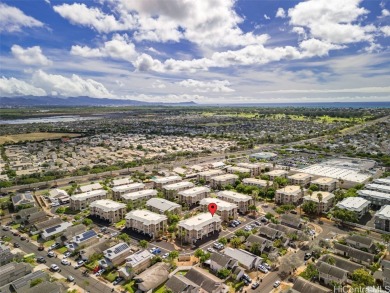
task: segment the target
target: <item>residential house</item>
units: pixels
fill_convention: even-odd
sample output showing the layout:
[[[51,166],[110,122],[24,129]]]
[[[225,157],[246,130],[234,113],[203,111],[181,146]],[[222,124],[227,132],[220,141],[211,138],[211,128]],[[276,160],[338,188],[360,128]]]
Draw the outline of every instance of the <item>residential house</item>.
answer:
[[[155,197],[157,198],[152,198],[147,201],[146,203],[146,207],[153,212],[161,214],[165,214],[167,212],[179,214],[181,213],[181,205],[178,204],[162,198],[159,198]]]
[[[77,190],[78,193],[84,193],[102,189],[102,185],[101,187],[100,183],[94,183],[92,184],[81,186],[78,187]]]
[[[175,183],[166,185],[163,186],[163,190],[165,198],[173,200],[179,200],[179,195],[177,194],[181,191],[192,188],[195,186],[192,182],[186,181],[183,181]]]
[[[228,185],[234,185],[236,181],[237,181],[239,177],[237,175],[233,174],[222,174],[224,175],[220,175],[211,177],[210,182],[210,186],[214,189],[221,189],[227,186]]]
[[[132,252],[132,249],[127,243],[121,242],[103,251],[104,258],[99,261],[99,265],[104,268],[110,268],[121,265]]]
[[[32,226],[32,230],[35,230],[41,232],[45,229],[48,228],[58,225],[64,222],[58,217],[54,217],[45,221],[36,223]]]
[[[102,189],[98,190],[94,190],[83,193],[72,195],[70,201],[70,208],[74,210],[83,210],[89,207],[90,203],[94,202],[94,201],[107,198],[107,191]]]
[[[335,244],[334,242],[334,252],[345,257],[349,257],[349,259],[355,262],[360,263],[366,265],[371,265],[373,264],[375,255],[358,249],[341,244],[336,242]]]
[[[311,181],[311,184],[314,184],[318,186],[320,192],[321,191],[326,191],[331,193],[337,188],[337,184],[338,180],[334,178],[326,177],[320,177],[316,179]]]
[[[130,184],[117,186],[112,188],[111,190],[112,190],[113,199],[117,200],[121,199],[121,195],[128,193],[139,191],[144,189],[145,185],[146,184],[140,183],[132,183]]]
[[[148,250],[146,248],[145,250],[141,250],[129,256],[127,256],[125,260],[126,262],[125,266],[118,270],[120,276],[125,278],[127,280],[131,279],[135,274],[138,274],[148,268],[151,264],[151,260],[154,255]]]
[[[390,232],[390,205],[385,205],[387,206],[383,206],[379,211],[377,211],[374,217],[375,221],[375,228],[381,230],[388,232]]]
[[[334,200],[335,196],[334,194],[324,191],[316,191],[311,194],[312,195],[309,194],[303,197],[303,202],[310,202],[308,201],[314,202],[317,204],[319,213],[326,213],[333,205]],[[322,194],[322,199],[320,203],[319,201],[318,194]]]
[[[12,202],[15,209],[20,209],[24,207],[31,207],[36,205],[36,202],[31,192],[24,192],[26,193],[21,193],[11,197]]]
[[[332,264],[332,265],[348,272],[348,276],[350,279],[350,277],[355,270],[365,267],[361,265],[353,262],[341,257],[335,255],[325,254],[326,255],[322,255],[318,262],[324,262]]]
[[[14,281],[32,272],[32,267],[30,264],[22,262],[20,263],[12,262],[0,267],[0,287],[1,287]]]
[[[290,214],[282,214],[281,217],[281,224],[285,225],[289,227],[291,227],[295,229],[300,229],[302,224],[301,222],[301,218],[299,216]]]
[[[170,277],[170,279],[166,282],[165,287],[174,293],[196,293],[200,292],[200,286],[186,278],[184,275],[178,274],[179,275],[174,275]]]
[[[65,244],[69,251],[74,251],[79,248],[84,247],[82,248],[88,247],[97,241],[98,237],[98,234],[93,230],[89,230],[82,232],[74,236]]]
[[[381,263],[382,269],[382,274],[383,286],[386,288],[390,288],[390,260],[386,259],[382,259]]]
[[[292,204],[296,205],[299,204],[303,196],[303,192],[300,186],[294,185],[289,185],[277,190],[276,191],[275,198],[275,202],[278,204]]]
[[[271,241],[265,238],[252,234],[246,239],[245,245],[248,250],[252,250],[251,249],[254,244],[258,245],[258,248],[261,254],[265,253],[267,254],[271,252],[274,248],[273,245],[273,241]]]
[[[55,188],[56,189],[51,189],[49,192],[49,198],[51,202],[56,201],[58,201],[63,204],[66,203],[68,203],[70,201],[70,197],[68,193],[64,190]]]
[[[0,267],[5,265],[9,263],[13,260],[14,256],[11,252],[11,248],[5,245],[0,243]]]
[[[276,178],[279,177],[283,178],[287,178],[288,172],[289,171],[281,170],[273,170],[264,174],[267,175],[268,175],[270,180],[272,181]]]
[[[154,188],[157,189],[162,189],[162,188],[164,185],[176,183],[182,181],[182,179],[180,176],[174,175],[176,176],[170,176],[166,177],[158,178],[152,180],[154,183]]]
[[[333,288],[331,289],[312,282],[301,277],[298,277],[295,281],[293,286],[291,290],[290,288],[286,293],[331,293],[333,292]]]
[[[249,206],[253,205],[253,201],[252,197],[244,194],[227,190],[223,190],[225,191],[221,191],[216,194],[219,199],[232,203],[236,204],[238,208],[238,211],[244,214],[248,212],[249,210]]]
[[[107,199],[103,199],[101,200],[97,200],[91,203],[90,206],[90,215],[92,216],[96,216],[103,220],[105,220],[111,223],[115,223],[118,222],[124,218],[126,213],[126,205],[112,200]]]
[[[342,285],[346,284],[348,277],[348,273],[347,271],[332,265],[326,262],[319,261],[316,265],[319,273],[319,280],[320,282],[325,284],[326,285],[331,285],[334,283]]]
[[[252,163],[238,163],[237,165],[238,167],[242,167],[250,170],[250,176],[252,177],[260,175],[261,173],[262,168],[260,164]]]
[[[285,235],[284,233],[280,231],[267,226],[261,226],[259,229],[259,235],[264,237],[270,240],[274,241],[274,240],[283,238]]]
[[[41,210],[37,207],[30,207],[32,208],[23,209],[18,212],[13,218],[15,222],[20,223],[27,227],[28,227],[36,223],[38,223],[47,220],[48,216],[45,212]]]
[[[215,273],[216,273],[221,269],[227,269],[231,270],[235,268],[238,264],[237,260],[234,259],[226,255],[221,253],[216,252],[211,254],[210,259],[210,269]]]
[[[70,227],[72,226],[72,223],[70,222],[61,222],[63,223],[44,229],[41,233],[41,237],[45,240],[50,240],[51,238],[55,238],[57,237],[64,232]]]
[[[161,285],[168,279],[169,271],[169,264],[162,262],[158,262],[149,268],[133,278],[138,288],[142,292],[148,292],[159,287]]]
[[[62,244],[60,245],[65,245],[66,243],[70,243],[73,237],[82,233],[87,230],[87,227],[85,225],[81,224],[77,224],[68,228],[67,229],[61,236],[57,237],[56,242]]]
[[[191,206],[198,205],[201,200],[208,197],[210,193],[210,188],[203,186],[197,186],[199,187],[194,187],[190,189],[183,190],[179,192],[178,193],[178,197],[179,203],[189,206]]]
[[[126,203],[131,203],[135,208],[142,207],[145,203],[148,200],[152,198],[157,196],[158,192],[157,190],[153,189],[146,189],[138,191],[129,193],[122,194],[121,197],[122,201]]]
[[[201,213],[190,218],[183,220],[179,221],[178,225],[179,231],[178,235],[182,235],[184,242],[193,243],[208,236],[212,234],[218,233],[221,229],[221,218],[217,215],[212,216],[210,213]]]
[[[359,219],[363,217],[369,210],[370,204],[370,202],[360,197],[347,197],[337,204],[336,207],[350,211],[354,212]]]
[[[304,232],[294,228],[290,227],[292,226],[287,226],[283,224],[275,224],[271,222],[267,226],[274,229],[282,232],[287,235],[288,235],[294,234],[299,235]],[[296,224],[293,225],[296,226]]]
[[[209,170],[201,172],[197,174],[197,179],[198,181],[202,180],[206,183],[209,183],[211,180],[211,178],[220,175],[225,174],[225,172],[221,170],[216,170],[212,169],[214,170]]]
[[[248,270],[255,269],[262,263],[262,258],[255,255],[245,250],[241,249],[235,249],[228,247],[224,249],[224,254],[238,261],[239,264],[244,268]]]
[[[348,246],[354,247],[354,248],[362,250],[362,249],[368,252],[375,252],[376,248],[375,244],[372,238],[355,234],[351,235],[348,235],[345,239],[346,242]]]
[[[224,201],[218,198],[212,198],[209,197],[205,198],[200,201],[200,205],[203,211],[206,212],[208,211],[208,206],[210,203],[214,203],[217,205],[217,209],[216,214],[220,216],[221,220],[227,222],[234,219],[237,219],[238,215],[237,210],[238,210],[238,206],[234,203]]]
[[[153,239],[159,235],[162,234],[166,231],[167,221],[167,216],[148,211],[149,210],[134,210],[126,214],[126,227],[141,233],[150,235]]]

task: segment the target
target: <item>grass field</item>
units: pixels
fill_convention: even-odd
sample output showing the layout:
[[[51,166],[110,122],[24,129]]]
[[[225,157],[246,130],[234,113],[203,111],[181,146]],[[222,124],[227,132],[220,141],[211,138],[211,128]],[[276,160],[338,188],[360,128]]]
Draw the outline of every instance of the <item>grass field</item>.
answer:
[[[69,137],[76,137],[80,136],[79,134],[69,133],[51,133],[41,132],[37,132],[35,133],[20,134],[10,135],[0,136],[0,144],[9,143],[15,143],[23,141],[37,141],[42,140],[59,139],[64,136]]]
[[[56,242],[54,241],[56,240],[50,240],[44,243],[45,248],[46,247],[49,247]]]
[[[129,281],[127,281],[123,286],[123,287],[126,291],[127,292],[133,293],[136,292],[135,281],[133,280]]]
[[[67,251],[68,251],[67,247],[64,246],[62,247],[58,249],[57,248],[57,252],[61,253],[62,254],[66,252]]]
[[[31,235],[31,239],[35,241],[37,241],[39,237],[39,234],[37,234],[32,236]]]

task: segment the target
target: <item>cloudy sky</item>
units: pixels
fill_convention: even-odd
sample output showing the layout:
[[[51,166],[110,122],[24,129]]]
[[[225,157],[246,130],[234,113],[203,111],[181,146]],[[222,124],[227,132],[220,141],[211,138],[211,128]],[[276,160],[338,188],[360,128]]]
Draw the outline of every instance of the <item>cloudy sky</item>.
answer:
[[[311,102],[336,101],[390,101],[390,2],[373,0],[317,0],[295,1],[259,0],[96,0],[80,1],[34,0],[0,1],[0,95],[8,97],[26,95],[84,96],[170,102],[185,101],[194,101],[198,103]]]

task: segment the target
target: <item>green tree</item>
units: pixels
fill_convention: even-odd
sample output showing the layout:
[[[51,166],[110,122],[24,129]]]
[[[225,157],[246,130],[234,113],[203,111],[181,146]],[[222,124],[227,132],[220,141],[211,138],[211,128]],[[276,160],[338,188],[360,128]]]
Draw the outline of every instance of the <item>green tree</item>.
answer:
[[[318,209],[318,204],[316,202],[312,201],[307,201],[303,203],[301,207],[303,211],[307,214],[311,215],[315,215],[317,213]]]
[[[389,243],[390,241],[390,234],[382,234],[381,237],[384,242]]]
[[[309,190],[314,191],[318,191],[319,189],[318,185],[314,184],[311,184],[309,188]]]
[[[311,263],[310,262],[307,266],[307,268],[299,275],[302,277],[307,280],[311,280],[313,278],[318,276],[318,271],[315,265]]]
[[[177,258],[178,258],[179,254],[179,252],[175,250],[174,250],[170,252],[168,256],[168,259],[173,260]]]
[[[226,268],[222,268],[217,272],[217,276],[222,279],[225,279],[229,277],[231,273],[232,272],[228,269]]]
[[[142,241],[139,241],[139,246],[144,249],[148,246],[148,241],[144,240],[140,240]]]
[[[250,252],[254,254],[259,256],[260,254],[261,256],[261,248],[260,243],[256,242],[255,242],[251,245],[250,250]]]
[[[153,256],[151,259],[151,264],[153,265],[159,262],[162,262],[162,258],[159,256]]]
[[[226,238],[224,237],[223,237],[219,239],[219,242],[224,245],[226,245],[228,242]]]
[[[93,221],[91,219],[87,218],[85,218],[82,222],[84,225],[89,226],[93,224]]]
[[[240,247],[241,243],[242,243],[239,237],[234,237],[230,242],[230,243],[233,248],[237,248]]]
[[[335,218],[340,220],[343,221],[355,223],[358,222],[358,218],[356,214],[352,211],[347,211],[349,210],[342,209],[335,207],[332,213]]]
[[[121,233],[117,238],[127,243],[130,243],[131,239],[128,234],[124,233]]]
[[[362,288],[375,285],[375,280],[373,276],[372,276],[370,272],[362,268],[360,269],[358,269],[353,272],[351,278],[353,282],[352,283],[352,287],[357,288]]]

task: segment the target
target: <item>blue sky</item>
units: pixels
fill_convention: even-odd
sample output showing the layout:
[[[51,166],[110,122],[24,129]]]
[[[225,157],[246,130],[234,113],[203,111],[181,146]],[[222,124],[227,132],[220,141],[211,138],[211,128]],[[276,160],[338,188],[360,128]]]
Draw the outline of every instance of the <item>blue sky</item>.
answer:
[[[267,0],[238,1],[224,0],[100,0],[78,1],[32,0],[0,1],[0,95],[8,97],[26,95],[83,96],[170,102],[193,101],[200,103],[317,102],[390,101],[390,5],[389,1],[329,0],[287,1]]]

